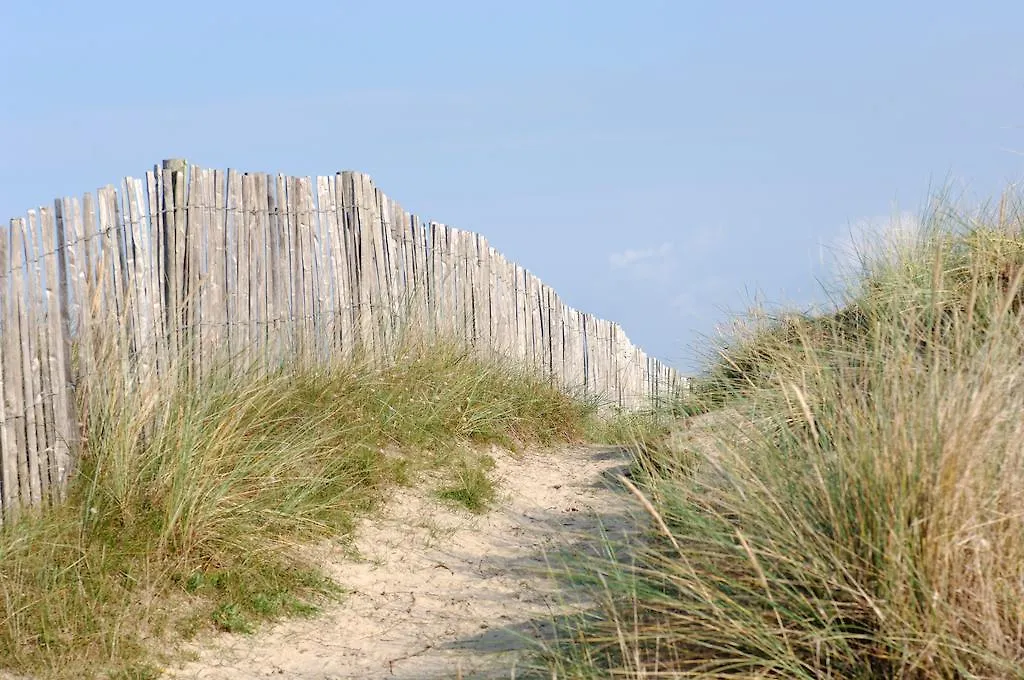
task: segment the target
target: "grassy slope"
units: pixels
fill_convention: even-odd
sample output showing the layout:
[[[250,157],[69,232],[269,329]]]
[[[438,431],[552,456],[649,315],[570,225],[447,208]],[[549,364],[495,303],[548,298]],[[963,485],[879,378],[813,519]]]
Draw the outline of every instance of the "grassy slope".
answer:
[[[26,518],[0,532],[0,665],[14,671],[58,677],[156,677],[159,660],[155,652],[206,627],[245,632],[262,618],[313,613],[322,597],[339,595],[329,581],[302,559],[301,542],[346,534],[359,516],[373,511],[392,485],[412,482],[425,467],[446,481],[436,492],[479,512],[491,494],[485,458],[472,449],[474,443],[552,443],[580,438],[593,410],[538,381],[451,348],[433,348],[428,352],[408,352],[386,370],[353,363],[314,371],[290,371],[263,378],[214,378],[203,382],[125,393],[115,381],[96,385],[85,403],[87,438],[81,471],[65,505],[36,518]]]
[[[928,235],[914,248],[871,262],[837,314],[813,318],[796,315],[760,326],[724,352],[696,389],[695,411],[719,410],[694,423],[714,426],[682,446],[663,446],[650,453],[643,488],[655,520],[648,542],[618,547],[619,559],[576,568],[565,575],[603,601],[599,622],[581,622],[568,645],[550,651],[546,665],[560,677],[999,678],[1024,677],[1024,250],[1021,219],[1003,212],[970,220],[937,212]]]

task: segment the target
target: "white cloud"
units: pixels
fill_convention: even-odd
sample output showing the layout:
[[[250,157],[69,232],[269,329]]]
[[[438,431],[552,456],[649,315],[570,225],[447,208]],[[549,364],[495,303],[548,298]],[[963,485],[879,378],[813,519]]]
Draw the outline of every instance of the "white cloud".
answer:
[[[856,275],[865,266],[869,267],[906,254],[908,250],[919,244],[924,235],[924,225],[914,213],[901,212],[887,217],[882,216],[860,219],[846,226],[832,239],[819,243],[819,260],[821,265],[839,276]]]
[[[671,243],[664,243],[658,248],[653,248],[642,250],[634,250],[628,249],[618,253],[613,253],[608,257],[613,268],[624,268],[646,260],[657,259],[665,259],[672,255],[673,247]]]
[[[668,304],[678,318],[690,320],[702,320],[717,313],[716,302],[724,299],[728,290],[727,280],[717,275],[691,281],[687,281],[684,287],[672,297]]]
[[[612,269],[622,272],[631,278],[639,280],[665,282],[670,279],[676,268],[676,261],[673,244],[666,242],[659,247],[643,249],[629,249],[609,255],[609,264]]]

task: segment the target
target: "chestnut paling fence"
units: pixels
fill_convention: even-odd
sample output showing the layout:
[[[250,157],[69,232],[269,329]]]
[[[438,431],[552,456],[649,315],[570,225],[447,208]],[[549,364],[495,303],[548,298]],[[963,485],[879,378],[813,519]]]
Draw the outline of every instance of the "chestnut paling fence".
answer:
[[[146,174],[77,198],[64,198],[12,221],[0,231],[0,497],[4,519],[26,506],[38,506],[61,498],[74,467],[81,434],[76,394],[95,372],[116,367],[129,386],[180,374],[201,375],[215,367],[260,371],[358,353],[384,361],[408,338],[458,340],[542,373],[561,387],[631,410],[671,397],[687,383],[677,372],[633,346],[618,325],[568,307],[550,287],[488,245],[484,236],[416,218],[374,187],[369,177],[352,171],[313,179],[205,169],[169,159]]]

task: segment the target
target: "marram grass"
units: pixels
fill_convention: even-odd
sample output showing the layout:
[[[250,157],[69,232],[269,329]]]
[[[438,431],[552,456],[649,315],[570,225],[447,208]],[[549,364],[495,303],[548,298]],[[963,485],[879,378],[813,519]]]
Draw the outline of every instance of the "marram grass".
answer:
[[[547,678],[1024,678],[1024,322],[1024,221],[1006,209],[971,219],[936,211],[916,246],[867,263],[838,312],[815,317],[792,315],[733,342],[696,388],[710,414],[678,425],[704,430],[678,446],[651,447],[638,490],[653,521],[647,539],[609,547],[615,558],[565,568],[568,582],[589,589],[599,606],[544,657]]]
[[[285,370],[265,377],[217,375],[194,384],[185,380],[126,392],[115,379],[93,383],[82,406],[87,418],[83,459],[66,503],[37,517],[27,517],[0,531],[0,668],[39,677],[154,677],[177,642],[205,629],[249,632],[262,619],[314,613],[325,597],[345,596],[302,556],[301,543],[328,537],[345,537],[360,516],[373,512],[394,484],[414,482],[418,470],[428,467],[465,481],[463,502],[479,512],[489,500],[486,470],[471,467],[480,458],[467,448],[474,444],[553,443],[580,439],[594,410],[541,382],[448,345],[404,351],[394,363],[380,369],[359,361],[314,369]]]

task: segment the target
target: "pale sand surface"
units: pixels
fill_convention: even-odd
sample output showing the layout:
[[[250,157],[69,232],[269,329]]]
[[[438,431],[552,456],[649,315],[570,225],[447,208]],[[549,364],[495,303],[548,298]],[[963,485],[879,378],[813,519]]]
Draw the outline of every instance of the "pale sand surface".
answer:
[[[348,592],[316,617],[266,624],[253,635],[220,635],[196,647],[198,659],[168,670],[168,677],[183,679],[236,680],[247,678],[438,680],[442,678],[523,678],[523,656],[538,640],[551,639],[557,618],[589,606],[548,576],[548,566],[602,549],[602,531],[617,535],[634,533],[638,520],[636,506],[616,480],[628,464],[626,454],[613,449],[580,447],[515,454],[494,452],[500,496],[492,510],[477,516],[435,500],[426,488],[398,490],[377,519],[363,521],[355,537],[356,558],[340,544],[328,542],[316,549],[325,569]]]

